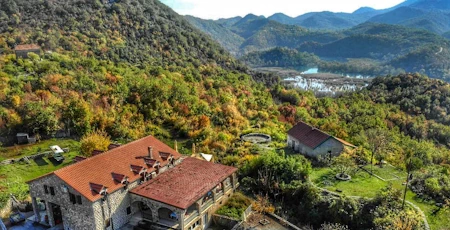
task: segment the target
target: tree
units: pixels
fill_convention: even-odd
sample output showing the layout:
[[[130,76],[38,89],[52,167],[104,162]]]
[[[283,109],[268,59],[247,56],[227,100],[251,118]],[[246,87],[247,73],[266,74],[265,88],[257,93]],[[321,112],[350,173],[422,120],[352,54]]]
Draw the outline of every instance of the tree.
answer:
[[[384,157],[381,157],[388,152],[391,148],[391,143],[392,139],[390,135],[386,130],[378,129],[370,129],[365,132],[366,139],[367,137],[367,142],[371,151],[371,174],[373,174],[373,161],[375,156],[380,156],[378,157],[381,161]]]
[[[405,163],[407,172],[407,176],[406,181],[404,192],[402,205],[402,209],[404,209],[406,198],[407,189],[410,181],[412,179],[412,175],[411,172],[415,170],[417,170],[421,168],[423,163],[422,162],[421,160],[415,157],[415,146],[409,146],[409,147],[406,151]]]
[[[269,200],[268,195],[263,196],[261,195],[257,195],[256,199],[257,200],[253,202],[252,209],[257,212],[263,214],[268,213],[272,213],[276,210],[275,209]]]
[[[353,173],[357,166],[353,159],[351,158],[349,154],[345,153],[344,153],[339,156],[334,158],[332,164],[332,166],[337,172],[340,176],[349,175]]]
[[[60,128],[58,123],[58,119],[55,112],[53,108],[50,107],[46,107],[44,103],[40,102],[27,102],[24,107],[23,110],[24,117],[23,122],[25,127],[30,131],[35,134],[40,133],[44,133],[48,135],[52,134]]]
[[[81,149],[82,155],[89,157],[92,156],[92,152],[95,150],[105,151],[109,149],[108,148],[109,144],[111,144],[110,137],[104,131],[100,131],[96,131],[90,132],[86,134],[82,138],[80,142],[81,144]]]
[[[66,120],[68,132],[72,125],[77,134],[81,135],[85,133],[90,131],[92,115],[90,111],[89,104],[82,99],[76,100],[71,100],[65,108],[63,115]]]

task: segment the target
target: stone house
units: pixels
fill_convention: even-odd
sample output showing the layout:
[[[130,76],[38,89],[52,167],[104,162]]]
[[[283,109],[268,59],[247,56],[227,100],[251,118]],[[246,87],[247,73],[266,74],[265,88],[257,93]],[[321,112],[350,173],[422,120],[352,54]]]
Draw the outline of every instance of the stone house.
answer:
[[[38,55],[40,55],[41,49],[41,47],[35,44],[24,44],[20,45],[16,45],[15,49],[16,58],[28,58],[28,54],[30,53],[34,53]]]
[[[116,147],[87,159],[80,157],[73,164],[28,182],[36,221],[53,226],[60,226],[67,230],[72,229],[118,229],[132,223],[141,223],[146,220],[145,224],[158,226],[163,229],[171,228],[178,229],[189,229],[188,223],[195,223],[206,226],[209,222],[209,216],[205,219],[192,215],[186,216],[187,211],[193,211],[189,208],[183,209],[188,198],[201,200],[216,187],[235,188],[237,181],[235,175],[235,168],[215,164],[195,159],[188,158],[184,159],[181,154],[166,145],[152,136],[148,136],[125,145]],[[174,195],[175,187],[174,181],[185,182],[185,188],[178,187],[178,196]],[[216,203],[208,207],[208,211],[216,207]],[[189,192],[194,194],[181,194],[181,191]],[[232,193],[226,189],[222,192]],[[201,213],[205,213],[205,209],[201,209]],[[213,193],[215,199],[218,193]],[[152,192],[145,189],[151,188]]]
[[[327,156],[327,157],[336,156],[340,155],[344,149],[344,147],[349,147],[354,148],[355,146],[343,140],[328,134],[303,122],[300,122],[288,131],[287,145],[295,151],[310,157]]]

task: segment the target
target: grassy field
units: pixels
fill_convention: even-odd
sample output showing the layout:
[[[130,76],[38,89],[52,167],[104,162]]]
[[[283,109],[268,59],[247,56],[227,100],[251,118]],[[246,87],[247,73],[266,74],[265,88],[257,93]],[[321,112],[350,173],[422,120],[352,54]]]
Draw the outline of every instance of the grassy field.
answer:
[[[33,155],[40,152],[50,151],[49,147],[53,145],[58,145],[62,148],[66,148],[74,149],[78,151],[79,147],[78,142],[72,139],[51,139],[45,140],[39,142],[35,144],[21,145],[17,145],[9,147],[3,148],[0,151],[0,161],[8,159],[20,158],[26,156]]]
[[[344,194],[348,196],[358,196],[370,198],[374,197],[379,191],[390,183],[392,184],[394,188],[402,189],[405,187],[401,184],[405,181],[404,177],[397,180],[387,181],[383,181],[371,175],[365,171],[360,170],[354,175],[350,181],[338,181],[334,179],[335,174],[331,168],[314,168],[313,172],[311,176],[311,180],[320,187],[325,188],[331,191],[341,191],[341,194]],[[441,211],[434,216],[433,211],[437,208],[433,202],[423,200],[419,198],[412,192],[408,189],[407,196],[407,200],[415,204],[422,209],[426,216],[432,230],[450,230],[450,211],[445,212]],[[399,171],[392,167],[379,168],[378,166],[374,166],[374,172],[378,172],[382,178],[391,178],[393,177],[391,173],[396,173],[397,176],[406,175],[406,173]]]
[[[41,151],[47,151],[50,145],[57,144],[61,147],[69,147],[71,151],[62,155],[66,158],[63,162],[58,162],[51,158],[47,158],[45,157],[33,160],[30,160],[30,163],[20,162],[8,165],[4,165],[0,167],[0,208],[4,206],[9,197],[10,193],[14,194],[19,199],[26,199],[28,196],[28,186],[25,182],[68,165],[72,163],[74,157],[79,155],[80,144],[77,141],[65,139],[67,140],[53,140],[43,141],[34,145],[29,145],[20,149],[20,156],[31,155]],[[7,150],[11,152],[16,150]]]

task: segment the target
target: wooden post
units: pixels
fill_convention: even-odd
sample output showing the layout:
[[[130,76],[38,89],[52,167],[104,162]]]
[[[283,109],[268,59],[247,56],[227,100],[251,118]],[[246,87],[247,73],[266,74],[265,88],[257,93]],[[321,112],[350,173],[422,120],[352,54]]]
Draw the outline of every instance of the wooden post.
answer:
[[[174,145],[175,151],[178,152],[177,140],[175,140]]]

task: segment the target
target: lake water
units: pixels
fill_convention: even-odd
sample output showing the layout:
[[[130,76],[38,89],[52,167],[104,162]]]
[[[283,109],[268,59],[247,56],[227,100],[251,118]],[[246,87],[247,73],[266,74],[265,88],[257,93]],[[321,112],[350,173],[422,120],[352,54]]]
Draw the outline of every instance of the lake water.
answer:
[[[367,83],[362,84],[362,82],[356,83],[351,80],[352,78],[361,79],[368,78],[360,75],[356,76],[351,76],[347,74],[341,74],[342,78],[320,79],[308,77],[297,76],[295,77],[285,78],[284,81],[292,82],[296,87],[306,90],[311,90],[317,92],[331,93],[333,94],[337,92],[350,91],[358,90],[368,85]],[[306,71],[302,72],[302,74],[319,74],[319,68],[311,68]]]

